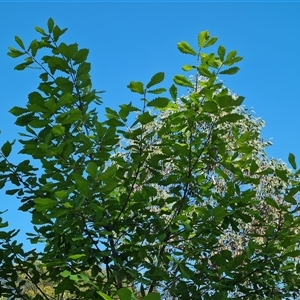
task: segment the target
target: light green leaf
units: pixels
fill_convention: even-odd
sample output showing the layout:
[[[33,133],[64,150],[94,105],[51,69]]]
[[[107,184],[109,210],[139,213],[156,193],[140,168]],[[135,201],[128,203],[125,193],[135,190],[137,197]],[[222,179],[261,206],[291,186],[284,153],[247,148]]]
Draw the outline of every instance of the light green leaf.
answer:
[[[143,95],[144,94],[144,90],[143,83],[141,82],[137,82],[131,81],[129,85],[127,87],[133,92],[135,92]]]
[[[70,276],[71,272],[67,270],[65,270],[59,274],[61,275],[61,276],[65,278]]]
[[[73,255],[69,255],[68,258],[73,260],[77,260],[81,258],[86,256],[86,254],[71,254]]]
[[[195,66],[189,65],[185,65],[181,68],[185,71],[189,71],[196,68]]]
[[[186,87],[194,88],[194,86],[190,80],[184,76],[182,75],[175,75],[173,79],[174,82],[178,85]]]
[[[113,298],[112,298],[100,291],[97,291],[97,293],[101,296],[102,296],[103,299],[108,300],[113,300]]]
[[[147,89],[163,81],[164,79],[164,74],[163,72],[159,72],[157,73],[152,77],[150,81],[146,86]]]
[[[205,30],[207,31],[203,31],[198,34],[198,47],[201,48],[203,47],[205,43],[209,40],[210,36],[209,31]]]
[[[209,47],[210,46],[216,43],[216,42],[218,38],[217,37],[213,37],[209,39],[203,46],[203,48]]]
[[[288,160],[294,170],[298,169],[297,168],[295,157],[295,155],[291,153],[289,153]]]
[[[183,42],[178,43],[177,46],[180,52],[184,53],[185,54],[197,55],[196,51],[186,42],[183,41]]]

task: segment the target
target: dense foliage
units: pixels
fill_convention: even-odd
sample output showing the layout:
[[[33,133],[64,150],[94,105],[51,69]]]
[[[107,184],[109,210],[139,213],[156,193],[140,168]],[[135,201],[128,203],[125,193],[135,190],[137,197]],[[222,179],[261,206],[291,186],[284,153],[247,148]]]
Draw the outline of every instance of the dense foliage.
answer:
[[[27,233],[31,243],[42,243],[46,246],[41,254],[34,251],[24,252],[21,245],[14,240],[18,230],[0,231],[1,295],[13,299],[135,299],[169,299],[284,299],[300,297],[299,260],[299,174],[293,153],[288,158],[293,169],[267,156],[265,149],[270,143],[262,140],[261,131],[264,124],[242,105],[244,98],[234,94],[224,86],[220,77],[237,73],[239,69],[235,65],[242,59],[235,50],[227,52],[224,46],[214,47],[217,39],[204,30],[198,36],[198,52],[186,42],[178,43],[179,52],[195,57],[194,65],[183,65],[183,71],[193,73],[192,77],[174,75],[174,83],[168,90],[162,86],[164,72],[158,72],[146,83],[130,81],[128,88],[139,95],[142,105],[122,104],[118,110],[106,107],[106,116],[98,116],[97,107],[103,103],[99,92],[92,88],[90,73],[91,65],[86,61],[89,50],[79,49],[77,43],[68,45],[59,41],[67,29],[61,29],[49,18],[47,31],[35,26],[42,39],[33,40],[27,49],[19,37],[14,37],[20,50],[10,47],[8,55],[14,58],[25,56],[25,62],[16,65],[16,71],[33,67],[40,70],[40,83],[36,91],[29,94],[27,104],[22,107],[14,106],[10,111],[16,118],[16,124],[24,129],[18,141],[22,147],[18,157],[27,158],[18,163],[11,161],[10,156],[14,142],[7,142],[1,147],[0,176],[1,189],[9,182],[15,185],[14,189],[6,190],[7,195],[15,195],[21,202],[20,210],[31,214],[34,233]],[[177,86],[189,88],[189,92],[183,97],[177,96]],[[205,52],[211,46],[217,53]],[[8,222],[2,222],[0,227],[6,227]]]

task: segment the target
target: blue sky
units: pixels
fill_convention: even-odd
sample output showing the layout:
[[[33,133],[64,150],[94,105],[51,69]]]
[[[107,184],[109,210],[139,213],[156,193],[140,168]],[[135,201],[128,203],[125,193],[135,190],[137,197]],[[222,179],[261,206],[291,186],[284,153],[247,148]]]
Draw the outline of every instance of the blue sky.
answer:
[[[129,92],[127,85],[131,80],[148,82],[152,75],[161,71],[165,72],[165,85],[167,89],[172,83],[172,77],[177,74],[182,74],[181,65],[194,63],[193,58],[179,53],[176,44],[181,41],[186,41],[196,48],[197,44],[197,34],[203,30],[209,30],[212,36],[219,36],[218,44],[224,45],[228,51],[235,49],[244,59],[239,65],[241,70],[237,75],[224,77],[226,86],[238,94],[246,97],[245,104],[248,108],[253,107],[257,117],[261,117],[267,123],[262,135],[266,139],[272,138],[273,146],[267,151],[272,156],[287,161],[288,152],[294,152],[300,166],[299,132],[300,90],[299,78],[300,62],[299,58],[300,40],[300,3],[292,2],[173,2],[169,1],[163,2],[72,2],[0,2],[0,26],[1,30],[0,57],[2,74],[0,84],[1,113],[0,124],[0,145],[17,137],[17,132],[22,131],[14,124],[15,118],[7,112],[13,105],[24,106],[29,93],[35,90],[39,82],[39,70],[13,71],[15,64],[23,62],[23,58],[13,59],[7,56],[8,45],[15,47],[14,36],[19,35],[27,46],[32,39],[40,37],[34,30],[34,26],[46,28],[47,19],[51,16],[61,28],[69,28],[61,40],[67,43],[78,42],[80,47],[90,49],[89,60],[92,64],[92,79],[95,89],[107,91],[103,96],[104,105],[115,108],[120,104],[132,101],[138,106],[140,97]],[[25,239],[24,232],[30,231],[30,218],[17,210],[19,204],[17,198],[5,196],[4,191],[0,191],[0,211],[10,209],[2,217],[10,222],[10,228],[22,228],[19,240],[26,243],[26,248],[32,248]],[[14,163],[23,159],[15,153],[11,158]]]

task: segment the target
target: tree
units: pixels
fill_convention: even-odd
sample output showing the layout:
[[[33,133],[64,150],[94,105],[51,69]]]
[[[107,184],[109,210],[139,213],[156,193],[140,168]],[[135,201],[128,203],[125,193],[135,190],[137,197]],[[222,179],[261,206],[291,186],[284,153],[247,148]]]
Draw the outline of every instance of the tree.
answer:
[[[235,50],[226,53],[225,46],[218,46],[216,53],[205,53],[206,49],[216,43],[217,39],[204,30],[198,36],[198,53],[186,42],[178,43],[179,52],[196,57],[196,64],[183,66],[183,70],[195,72],[193,79],[177,74],[167,96],[166,88],[157,86],[164,81],[164,72],[157,72],[147,84],[131,81],[127,87],[141,98],[141,108],[131,104],[121,104],[119,111],[107,107],[105,118],[99,118],[96,107],[102,103],[99,92],[93,89],[89,73],[91,66],[87,61],[88,49],[79,49],[77,43],[68,45],[58,41],[67,29],[60,29],[50,17],[47,32],[38,26],[34,29],[43,36],[39,41],[33,40],[27,49],[19,37],[14,37],[21,50],[10,47],[9,55],[14,58],[25,55],[25,62],[16,65],[16,71],[33,67],[41,70],[39,88],[30,94],[25,107],[13,107],[10,111],[16,118],[16,124],[24,129],[18,142],[23,146],[20,153],[31,157],[18,163],[11,162],[9,157],[14,142],[6,142],[2,147],[0,186],[4,188],[6,182],[12,182],[17,188],[5,192],[10,195],[16,195],[21,202],[20,210],[31,214],[35,232],[27,234],[32,243],[42,242],[46,247],[41,254],[33,250],[25,253],[20,244],[13,240],[18,231],[1,231],[1,269],[2,295],[14,299],[67,299],[132,299],[132,289],[146,299],[284,299],[300,297],[299,262],[299,172],[293,153],[288,158],[293,169],[267,156],[265,149],[269,144],[261,138],[262,121],[253,117],[252,112],[242,106],[244,98],[236,95],[223,85],[220,76],[236,74],[239,68],[234,65],[242,59]],[[24,288],[29,281],[40,292],[32,297],[28,293],[24,295]],[[40,286],[46,281],[51,282],[54,294],[47,295]],[[177,97],[177,86],[190,88],[186,97]],[[38,56],[44,50],[51,53]],[[2,222],[1,227],[7,226],[7,222]]]

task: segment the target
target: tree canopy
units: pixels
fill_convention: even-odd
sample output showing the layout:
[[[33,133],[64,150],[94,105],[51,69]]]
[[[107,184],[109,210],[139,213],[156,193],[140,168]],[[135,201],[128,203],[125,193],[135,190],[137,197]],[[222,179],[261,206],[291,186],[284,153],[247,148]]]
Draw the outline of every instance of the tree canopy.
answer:
[[[42,252],[23,250],[22,245],[15,240],[18,230],[4,231],[9,224],[1,219],[0,243],[1,265],[0,271],[1,295],[13,299],[146,299],[295,299],[300,297],[299,260],[299,209],[300,173],[293,153],[288,158],[291,168],[282,162],[268,157],[266,149],[271,143],[262,139],[261,132],[264,122],[243,106],[244,97],[235,94],[223,84],[222,76],[235,75],[240,69],[236,66],[242,59],[235,50],[229,51],[222,45],[216,47],[217,37],[212,37],[208,31],[200,32],[195,43],[197,48],[184,41],[177,44],[178,50],[194,60],[181,68],[190,75],[175,75],[171,87],[163,87],[165,73],[160,71],[152,76],[147,83],[132,81],[127,86],[141,102],[121,104],[118,109],[106,106],[104,116],[98,114],[98,107],[105,100],[105,95],[93,88],[90,75],[91,65],[87,60],[89,49],[79,49],[78,43],[66,44],[60,40],[67,29],[62,29],[50,18],[45,29],[34,27],[42,38],[33,40],[27,48],[18,36],[14,37],[19,49],[9,47],[8,55],[14,58],[25,56],[25,61],[15,66],[15,70],[38,69],[40,82],[36,90],[29,94],[27,103],[10,109],[22,131],[17,141],[21,146],[19,154],[20,162],[13,162],[10,157],[15,141],[8,141],[3,144],[0,155],[0,186],[3,190],[8,181],[16,187],[5,191],[20,200],[20,210],[32,216],[33,232],[27,233],[31,244],[41,243],[45,246]],[[188,91],[185,96],[178,96],[178,87],[186,87]]]

